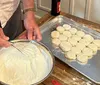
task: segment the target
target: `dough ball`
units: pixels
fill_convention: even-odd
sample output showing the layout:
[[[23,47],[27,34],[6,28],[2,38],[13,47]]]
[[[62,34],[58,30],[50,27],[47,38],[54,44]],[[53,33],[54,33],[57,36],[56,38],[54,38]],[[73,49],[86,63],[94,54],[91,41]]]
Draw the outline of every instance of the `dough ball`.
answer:
[[[78,49],[83,50],[85,47],[86,46],[82,43],[77,43],[76,46],[76,48],[80,48]]]
[[[77,41],[71,38],[68,39],[69,44],[70,42],[72,46],[75,46],[77,43]]]
[[[81,37],[77,35],[73,35],[72,38],[73,39],[77,41],[78,41],[82,38]]]
[[[86,34],[82,31],[77,31],[76,35],[80,36],[81,37],[82,37]]]
[[[59,37],[59,40],[62,41],[66,41],[67,39],[68,38],[64,35],[62,33]]]
[[[60,40],[58,39],[52,39],[52,43],[56,46],[59,46],[60,44]]]
[[[70,37],[73,35],[68,31],[64,31],[63,34],[64,35],[69,38]]]
[[[100,40],[98,39],[96,40],[94,40],[93,42],[99,49],[100,47]]]
[[[76,34],[77,30],[76,28],[72,28],[69,30],[71,33],[72,34]]]
[[[65,24],[62,26],[66,29],[64,30],[68,30],[71,29],[71,26],[67,24]]]
[[[71,46],[72,47],[70,43],[66,41],[62,41],[64,42],[61,42],[60,47],[62,50],[66,52],[71,50]]]
[[[89,44],[88,47],[93,50],[94,54],[97,53],[98,48],[95,44],[91,43],[93,44]]]
[[[74,54],[72,51],[68,51],[70,52],[65,53],[65,57],[71,60],[75,60],[76,58],[75,52]]]
[[[86,39],[82,39],[78,42],[83,44],[87,46],[91,43]]]
[[[89,48],[85,47],[82,51],[83,54],[89,56],[87,57],[91,57],[93,55],[93,51]]]
[[[61,26],[59,26],[55,29],[60,33],[63,33],[65,29]]]
[[[82,63],[87,63],[88,61],[88,56],[81,53],[77,55],[77,60]]]
[[[76,54],[82,53],[81,52],[81,50],[80,49],[76,47],[72,47],[71,51]]]
[[[87,34],[83,37],[83,38],[89,41],[90,42],[92,42],[94,39],[91,35]]]
[[[51,37],[54,38],[58,38],[60,34],[58,31],[52,31],[51,33]]]

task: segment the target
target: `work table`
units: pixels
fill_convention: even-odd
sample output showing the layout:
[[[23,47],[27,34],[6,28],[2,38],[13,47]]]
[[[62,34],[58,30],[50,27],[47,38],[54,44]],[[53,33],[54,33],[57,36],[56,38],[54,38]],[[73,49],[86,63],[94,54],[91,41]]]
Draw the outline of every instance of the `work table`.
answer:
[[[72,68],[61,61],[59,59],[55,58],[55,64],[54,69],[52,73],[45,81],[38,85],[53,85],[52,82],[52,80],[55,80],[59,82],[60,83],[62,84],[60,85],[98,85],[88,79],[84,76],[82,75],[78,72]],[[99,32],[100,32],[100,24],[94,23],[84,19],[77,17],[74,16],[66,13],[61,12],[61,15],[66,16],[68,18],[72,19],[77,22],[81,24],[83,24],[91,29],[93,29]],[[39,20],[37,22],[40,27],[43,23],[47,22],[55,17],[56,16],[51,16],[49,12],[48,14],[47,14]],[[90,83],[92,84],[87,84]]]

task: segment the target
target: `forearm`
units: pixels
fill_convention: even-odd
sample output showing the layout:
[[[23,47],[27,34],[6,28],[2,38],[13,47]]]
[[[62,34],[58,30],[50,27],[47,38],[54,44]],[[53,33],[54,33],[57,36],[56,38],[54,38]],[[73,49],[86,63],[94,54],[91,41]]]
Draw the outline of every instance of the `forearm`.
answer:
[[[34,8],[34,0],[22,0],[23,4],[23,9]]]

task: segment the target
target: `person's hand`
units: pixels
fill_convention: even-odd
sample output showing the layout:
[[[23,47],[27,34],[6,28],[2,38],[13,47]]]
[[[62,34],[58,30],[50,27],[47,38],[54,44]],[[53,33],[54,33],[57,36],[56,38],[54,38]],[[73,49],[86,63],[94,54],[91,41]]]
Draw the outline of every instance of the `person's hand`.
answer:
[[[4,32],[3,31],[1,27],[0,29],[0,47],[9,47],[10,46],[10,42],[8,42],[9,38],[10,37],[5,36]]]
[[[43,39],[42,38],[39,27],[38,26],[35,21],[34,14],[35,13],[31,11],[27,11],[29,12],[25,13],[24,18],[25,16],[24,21],[24,25],[26,29],[26,32],[22,33],[24,34],[19,37],[20,38],[24,38],[25,39],[26,38],[30,40],[35,40],[39,41]]]

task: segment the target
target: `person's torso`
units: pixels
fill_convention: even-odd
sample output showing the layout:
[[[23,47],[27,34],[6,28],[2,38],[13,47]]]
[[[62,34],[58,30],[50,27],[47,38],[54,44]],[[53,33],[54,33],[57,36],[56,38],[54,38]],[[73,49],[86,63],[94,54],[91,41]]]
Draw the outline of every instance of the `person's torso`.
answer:
[[[20,0],[0,0],[0,20],[3,28],[5,26],[7,22],[13,14],[17,8],[19,4]]]

